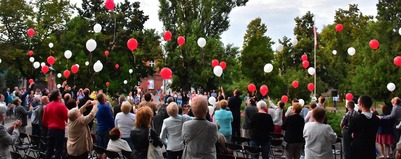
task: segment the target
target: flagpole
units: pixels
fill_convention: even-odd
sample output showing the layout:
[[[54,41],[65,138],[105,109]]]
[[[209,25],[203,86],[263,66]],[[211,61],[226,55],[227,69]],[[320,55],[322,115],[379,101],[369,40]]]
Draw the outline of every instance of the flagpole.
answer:
[[[316,66],[316,58],[317,42],[317,31],[315,26],[313,26],[314,32],[314,37],[315,41],[314,46],[314,67],[315,71],[314,78],[314,88],[315,86],[314,91],[314,95],[316,98],[316,76],[317,72],[316,69],[317,71]]]

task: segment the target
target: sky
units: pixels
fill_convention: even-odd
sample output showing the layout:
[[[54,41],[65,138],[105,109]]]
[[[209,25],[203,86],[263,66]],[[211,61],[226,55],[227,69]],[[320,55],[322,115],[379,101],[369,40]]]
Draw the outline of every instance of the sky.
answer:
[[[233,44],[236,46],[241,47],[243,42],[243,37],[249,22],[258,17],[262,18],[262,22],[266,24],[268,29],[266,35],[270,37],[273,41],[277,43],[279,38],[280,39],[285,36],[292,38],[293,36],[293,29],[295,26],[294,18],[298,16],[300,17],[304,15],[307,11],[311,11],[315,16],[315,23],[319,33],[322,30],[323,26],[334,22],[335,11],[340,8],[347,9],[349,4],[358,4],[358,7],[364,15],[371,15],[375,16],[377,14],[376,5],[379,0],[249,0],[246,6],[237,7],[232,10],[230,14],[230,28],[222,34],[222,40],[225,45],[229,44]],[[149,15],[149,20],[144,24],[146,28],[156,29],[159,33],[163,32],[163,27],[162,22],[158,20],[159,0],[129,0],[132,1],[137,1],[142,2],[140,6],[145,15]],[[77,3],[80,7],[81,0],[70,0],[72,4]],[[122,0],[113,0],[117,3],[124,1]]]

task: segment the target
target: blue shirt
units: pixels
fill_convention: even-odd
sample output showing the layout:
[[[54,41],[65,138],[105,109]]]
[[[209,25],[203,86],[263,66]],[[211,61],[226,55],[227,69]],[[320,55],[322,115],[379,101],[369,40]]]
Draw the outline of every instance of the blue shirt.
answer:
[[[114,124],[114,120],[111,108],[106,104],[100,104],[99,102],[98,107],[98,111],[96,115],[96,117],[98,124],[97,131],[102,132],[107,132],[111,130],[115,125]]]
[[[231,136],[232,134],[232,129],[231,124],[233,120],[233,117],[232,112],[224,109],[222,109],[217,111],[216,110],[214,117],[217,123],[219,123],[220,127],[219,132],[223,134],[225,136]]]

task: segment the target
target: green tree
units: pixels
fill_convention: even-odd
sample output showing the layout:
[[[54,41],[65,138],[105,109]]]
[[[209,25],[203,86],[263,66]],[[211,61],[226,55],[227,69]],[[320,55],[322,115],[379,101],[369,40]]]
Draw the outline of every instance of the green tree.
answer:
[[[189,1],[167,0],[159,0],[160,3],[159,18],[163,23],[164,29],[173,32],[173,39],[164,45],[164,50],[168,53],[165,66],[172,69],[174,75],[173,86],[187,90],[194,88],[202,88],[208,90],[217,88],[218,85],[227,81],[232,82],[230,75],[237,74],[232,72],[237,67],[234,59],[235,55],[236,49],[226,49],[220,40],[220,35],[229,28],[229,14],[234,7],[245,5],[248,0],[226,1],[200,0]],[[211,59],[216,59],[227,62],[227,67],[224,71],[223,77],[218,78],[213,75],[211,64]],[[207,45],[202,49],[198,47],[196,42],[199,37],[204,37],[207,41]],[[180,35],[186,37],[186,42],[184,46],[180,47],[174,40]]]

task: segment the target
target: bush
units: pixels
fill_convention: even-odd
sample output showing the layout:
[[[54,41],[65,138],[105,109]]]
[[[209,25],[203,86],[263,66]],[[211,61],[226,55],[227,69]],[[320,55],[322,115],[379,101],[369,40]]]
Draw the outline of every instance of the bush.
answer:
[[[342,136],[342,129],[340,128],[340,124],[343,116],[344,114],[345,113],[340,111],[336,112],[337,113],[327,111],[326,114],[328,121],[327,119],[327,124],[329,124],[337,135],[338,136]]]

